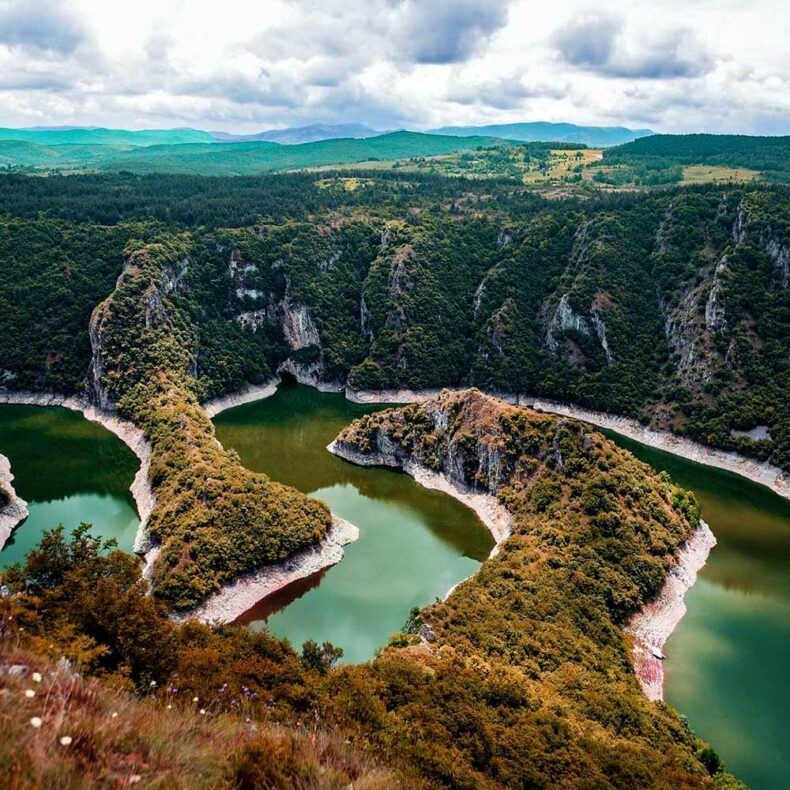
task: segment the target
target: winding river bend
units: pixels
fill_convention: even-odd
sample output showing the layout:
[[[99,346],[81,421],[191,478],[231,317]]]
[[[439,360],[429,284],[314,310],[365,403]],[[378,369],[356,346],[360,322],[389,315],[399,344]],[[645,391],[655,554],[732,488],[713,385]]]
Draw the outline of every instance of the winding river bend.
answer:
[[[215,418],[217,434],[224,446],[236,449],[245,465],[324,500],[333,511],[360,528],[360,539],[347,546],[343,561],[319,575],[297,582],[242,615],[240,621],[259,629],[267,623],[272,632],[300,646],[306,639],[328,640],[344,649],[344,661],[358,662],[371,659],[392,633],[401,629],[412,607],[424,605],[445,594],[456,583],[474,573],[493,548],[493,538],[472,512],[449,496],[423,488],[404,473],[388,469],[356,467],[328,453],[325,446],[352,420],[379,407],[361,406],[347,401],[343,395],[320,393],[314,389],[286,382],[267,400],[235,408]]]
[[[368,660],[405,621],[411,607],[425,605],[476,570],[494,543],[475,515],[447,495],[423,489],[405,474],[387,469],[353,467],[328,453],[324,447],[350,420],[382,406],[363,406],[287,382],[270,399],[229,410],[214,419],[223,445],[235,448],[246,465],[325,500],[335,512],[360,527],[361,539],[347,547],[344,561],[319,575],[297,583],[245,613],[240,619],[255,628],[267,627],[299,646],[307,639],[329,640],[344,648],[346,661]],[[790,687],[786,680],[790,639],[790,503],[757,485],[729,473],[701,466],[609,433],[610,437],[696,493],[718,541],[694,588],[687,595],[688,613],[667,644],[667,700],[687,716],[698,735],[712,742],[731,770],[757,790],[786,788],[790,759],[786,745]],[[116,538],[122,549],[131,550],[138,522],[129,490],[138,460],[115,436],[65,409],[0,405],[0,451],[10,459],[17,493],[29,502],[30,514],[0,554],[0,568],[21,558],[37,543],[43,530],[62,522],[69,530],[84,521],[96,524],[99,535]]]

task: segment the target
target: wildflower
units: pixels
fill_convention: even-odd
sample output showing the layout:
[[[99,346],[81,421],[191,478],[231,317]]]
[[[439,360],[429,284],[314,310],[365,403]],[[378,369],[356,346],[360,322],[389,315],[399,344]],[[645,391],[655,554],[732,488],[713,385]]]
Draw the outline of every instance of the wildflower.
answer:
[[[114,719],[118,717],[118,713],[114,711],[111,714],[111,718]]]
[[[30,719],[30,724],[36,729],[40,728],[42,726],[43,722],[41,718],[36,716],[35,716]]]
[[[201,708],[199,712],[201,716],[202,715],[206,715],[206,710]]]
[[[25,696],[28,698],[33,698],[35,695],[35,691],[32,689],[27,689],[25,692]]]
[[[42,676],[39,672],[36,672],[32,673],[32,680],[37,683],[40,683],[42,680]]]
[[[169,704],[165,707],[167,707],[167,710],[172,710],[172,706],[173,705]]]
[[[194,696],[192,701],[194,702],[192,703],[197,703],[199,699],[198,696]]]
[[[128,782],[129,780],[129,784],[135,784],[139,782],[140,782],[142,777],[139,775],[135,774],[130,776]]]
[[[150,686],[153,687],[154,687],[158,684],[157,683],[155,680],[151,680],[150,682]]]
[[[70,745],[72,742],[72,737],[67,735],[60,737],[59,741],[61,745],[66,746]]]

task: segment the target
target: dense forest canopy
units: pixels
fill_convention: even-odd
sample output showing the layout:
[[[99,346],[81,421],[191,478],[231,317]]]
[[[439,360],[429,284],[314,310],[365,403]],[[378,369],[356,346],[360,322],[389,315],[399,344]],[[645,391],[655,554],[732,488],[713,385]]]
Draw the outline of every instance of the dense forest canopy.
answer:
[[[189,250],[184,275],[173,297],[189,326],[197,396],[206,398],[264,380],[287,359],[322,379],[365,389],[475,384],[488,389],[537,395],[631,416],[716,446],[733,449],[789,468],[790,424],[785,396],[788,384],[788,192],[783,187],[703,187],[666,193],[603,196],[594,200],[546,201],[511,184],[391,173],[363,178],[324,173],[233,179],[163,176],[86,176],[43,179],[8,176],[0,179],[3,234],[0,238],[0,367],[8,386],[81,391],[90,359],[88,324],[92,309],[111,292],[129,241],[149,242],[180,233]],[[743,435],[759,425],[767,428],[767,439]]]

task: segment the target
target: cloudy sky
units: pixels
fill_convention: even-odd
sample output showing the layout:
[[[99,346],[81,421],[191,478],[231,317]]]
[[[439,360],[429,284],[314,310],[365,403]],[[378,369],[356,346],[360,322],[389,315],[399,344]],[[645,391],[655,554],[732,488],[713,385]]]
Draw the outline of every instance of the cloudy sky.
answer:
[[[696,130],[778,134],[790,134],[790,4],[785,0],[598,0],[261,0],[0,0],[0,126],[95,125],[132,128],[192,127],[241,132],[318,122],[363,122],[378,128],[427,128],[449,124],[476,124],[538,120],[641,127],[671,132]]]

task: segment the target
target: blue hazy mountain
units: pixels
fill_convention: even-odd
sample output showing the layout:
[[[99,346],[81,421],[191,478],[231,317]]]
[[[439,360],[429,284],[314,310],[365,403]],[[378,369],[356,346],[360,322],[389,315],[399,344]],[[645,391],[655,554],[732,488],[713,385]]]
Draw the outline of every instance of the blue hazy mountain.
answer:
[[[528,122],[520,123],[476,126],[447,126],[429,130],[429,133],[454,136],[487,136],[527,142],[564,142],[583,143],[593,147],[604,147],[623,144],[654,133],[648,129],[630,129],[626,127],[612,127],[580,126],[569,123]]]

